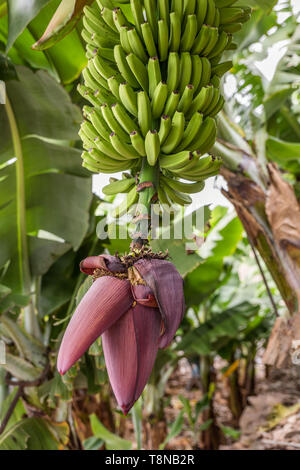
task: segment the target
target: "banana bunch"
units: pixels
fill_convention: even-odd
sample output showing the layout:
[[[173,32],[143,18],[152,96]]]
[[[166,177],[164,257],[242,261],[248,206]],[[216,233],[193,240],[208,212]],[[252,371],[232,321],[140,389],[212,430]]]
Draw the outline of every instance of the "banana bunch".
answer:
[[[96,0],[92,6],[86,6],[84,10],[82,35],[87,45],[88,64],[83,73],[84,84],[79,84],[78,91],[92,105],[83,107],[84,119],[79,133],[83,143],[83,166],[93,172],[114,173],[130,170],[130,177],[117,181],[113,180],[104,190],[109,195],[127,192],[130,206],[137,200],[136,179],[131,176],[138,175],[146,158],[149,166],[158,166],[159,180],[156,188],[159,201],[163,204],[188,204],[191,200],[188,195],[203,189],[205,179],[218,173],[222,161],[208,154],[216,139],[216,128],[215,117],[224,105],[224,99],[220,92],[220,79],[232,66],[230,61],[221,62],[223,51],[236,47],[232,42],[232,34],[240,29],[250,16],[251,9],[247,7],[235,7],[236,0],[124,0],[116,2],[112,0]],[[181,178],[193,183],[184,183]]]

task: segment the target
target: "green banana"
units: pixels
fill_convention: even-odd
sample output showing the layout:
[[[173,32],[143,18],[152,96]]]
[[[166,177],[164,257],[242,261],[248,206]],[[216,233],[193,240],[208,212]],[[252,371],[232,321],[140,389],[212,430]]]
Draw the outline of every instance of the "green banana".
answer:
[[[162,19],[158,21],[158,45],[160,61],[163,62],[167,60],[168,56],[168,43],[169,31],[167,21],[163,19]],[[155,56],[158,54],[154,54]]]
[[[182,206],[190,204],[192,200],[190,196],[184,193],[179,192],[179,191],[172,188],[167,184],[163,181],[162,180],[161,185],[161,186],[171,201],[176,204],[182,205]]]
[[[167,154],[173,152],[175,148],[179,145],[181,141],[183,136],[185,123],[185,119],[184,114],[176,111],[172,120],[172,127],[170,132],[167,138],[162,147],[162,151]]]
[[[178,147],[178,151],[183,151],[181,150],[189,149],[190,144],[191,144],[198,134],[200,130],[203,120],[203,116],[201,113],[197,112],[195,113],[194,113],[185,130],[183,136],[182,140]]]
[[[107,82],[109,89],[113,95],[118,99],[116,100],[120,100],[119,91],[119,87],[120,83],[119,82],[114,75],[107,80]]]
[[[187,85],[191,83],[192,69],[192,61],[190,53],[186,52],[182,52],[180,56],[180,71],[179,86],[179,90],[181,94],[183,93]]]
[[[126,214],[132,205],[134,205],[138,200],[138,193],[135,186],[129,191],[129,192],[122,203],[116,208],[112,211],[112,216],[116,218],[119,218]]]
[[[129,134],[135,130],[136,128],[136,124],[127,113],[124,107],[119,103],[115,103],[111,108],[115,118],[125,131]]]
[[[123,140],[128,142],[129,140],[129,135],[124,130],[116,119],[113,113],[111,108],[106,104],[102,104],[101,109],[102,115],[107,125],[108,125],[112,132],[116,133]]]
[[[193,100],[194,92],[194,86],[192,85],[187,85],[182,95],[178,105],[178,111],[185,113],[189,110],[189,106],[190,107]]]
[[[126,179],[127,179],[118,180],[111,183],[105,186],[104,186],[102,190],[105,195],[115,195],[121,193],[126,193],[132,189],[135,184],[135,178]]]
[[[93,105],[83,107],[84,120],[79,132],[85,150],[82,155],[84,167],[94,172],[113,173],[130,170],[133,176],[140,171],[143,159],[153,166],[157,164],[162,170],[157,190],[160,203],[169,206],[173,203],[186,204],[191,201],[188,195],[203,190],[203,180],[217,173],[222,161],[205,154],[214,144],[216,136],[216,124],[214,118],[224,105],[224,99],[220,92],[221,77],[233,66],[229,61],[221,62],[224,51],[236,47],[232,40],[232,34],[240,29],[243,23],[249,19],[251,9],[240,5],[235,0],[121,0],[96,0],[93,5],[84,8],[82,37],[86,42],[87,67],[82,73],[84,85],[78,85],[78,92]],[[109,195],[128,192],[128,201],[124,201],[115,213],[122,214],[138,199],[134,177],[129,175],[120,181],[112,180],[103,191]],[[197,183],[182,183],[181,178]]]
[[[137,95],[135,91],[133,89],[126,81],[125,83],[121,83],[119,87],[119,93],[120,99],[125,109],[127,109],[133,116],[137,116],[138,115],[137,104]]]
[[[149,130],[145,138],[145,147],[148,164],[154,167],[155,165],[160,153],[160,142],[158,134],[156,130]]]
[[[152,98],[154,91],[159,83],[163,80],[162,79],[159,61],[158,57],[155,56],[150,58],[148,64],[148,74],[149,90],[149,94],[151,98]]]
[[[131,86],[134,88],[139,88],[139,83],[132,72],[128,64],[126,59],[126,55],[123,49],[120,45],[116,45],[114,49],[114,55],[117,67],[118,67],[120,73],[129,84]],[[112,72],[109,76],[113,76]],[[108,78],[110,77],[105,77]]]
[[[170,32],[169,45],[169,49],[171,52],[175,52],[179,51],[181,38],[181,22],[179,17],[177,13],[176,12],[172,12],[171,14],[170,12]]]
[[[141,25],[142,34],[143,38],[148,54],[150,57],[154,57],[158,55],[156,46],[153,35],[152,30],[149,23],[147,22],[146,22]]]
[[[155,41],[157,41],[158,34],[158,30],[156,14],[156,0],[144,0],[144,5],[146,13],[147,20],[149,23],[152,30],[152,33]]]
[[[147,69],[142,61],[133,53],[130,54],[126,56],[126,60],[132,73],[135,77],[140,86],[146,91],[148,91],[148,87],[149,85]]]
[[[160,144],[163,145],[171,130],[172,126],[172,121],[169,115],[163,115],[161,118],[159,133]]]
[[[193,153],[189,151],[185,151],[172,155],[164,155],[162,154],[160,158],[160,164],[161,168],[172,171],[177,170],[179,170],[194,159]]]
[[[136,30],[137,29],[131,28],[133,29],[128,30],[127,35],[132,52],[138,57],[140,61],[141,61],[145,64],[147,64],[148,60],[148,56],[145,51],[144,46]]]
[[[179,92],[175,90],[170,95],[166,103],[165,109],[164,110],[164,114],[171,117],[172,118],[179,104],[180,98],[180,94]]]
[[[179,56],[177,52],[170,52],[169,55],[168,61],[167,82],[169,92],[176,91],[179,83],[180,75],[180,60]]]
[[[119,138],[119,136],[113,132],[110,135],[111,144],[118,153],[127,159],[136,159],[140,157],[140,156],[131,145],[129,145]]]
[[[197,19],[196,15],[192,14],[188,15],[185,28],[183,34],[181,38],[180,46],[180,50],[189,52],[191,50],[194,43],[197,32]]]
[[[131,143],[133,147],[138,153],[140,156],[144,157],[146,156],[145,143],[145,142],[141,135],[136,131],[132,131],[130,134]]]
[[[141,2],[140,0],[130,0],[131,11],[133,16],[135,26],[141,37],[142,32],[141,29],[141,25],[144,21],[143,11],[142,7]]]
[[[205,185],[203,181],[192,184],[182,182],[172,178],[169,178],[163,175],[161,175],[160,179],[168,185],[168,186],[177,191],[188,194],[194,194],[199,192],[203,190]]]
[[[164,82],[160,82],[154,91],[152,99],[152,113],[153,119],[157,119],[162,115],[168,95],[168,87],[166,83]]]
[[[138,95],[138,123],[144,137],[145,137],[149,130],[151,129],[152,125],[152,119],[151,104],[148,96],[146,92],[139,92]]]

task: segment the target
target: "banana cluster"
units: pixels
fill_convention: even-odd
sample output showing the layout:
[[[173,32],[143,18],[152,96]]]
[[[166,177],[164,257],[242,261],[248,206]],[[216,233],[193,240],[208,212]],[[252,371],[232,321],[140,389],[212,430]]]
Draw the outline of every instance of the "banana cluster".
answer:
[[[85,6],[82,35],[87,44],[88,65],[83,72],[84,84],[79,85],[79,92],[92,104],[83,108],[85,119],[81,126],[80,135],[85,150],[82,155],[84,167],[95,173],[114,173],[130,170],[130,175],[119,181],[114,181],[105,188],[106,194],[129,193],[129,205],[137,200],[136,179],[130,176],[139,173],[145,158],[150,166],[159,165],[159,183],[156,188],[159,200],[162,204],[188,204],[191,200],[188,195],[201,190],[205,179],[217,173],[222,161],[208,154],[216,139],[216,128],[215,117],[224,105],[224,99],[220,92],[220,79],[231,67],[231,61],[221,62],[223,51],[233,49],[232,36],[250,16],[250,7],[233,7],[236,0],[121,0],[118,8],[113,0],[96,0],[92,6]],[[183,179],[194,183],[184,183],[178,180]]]

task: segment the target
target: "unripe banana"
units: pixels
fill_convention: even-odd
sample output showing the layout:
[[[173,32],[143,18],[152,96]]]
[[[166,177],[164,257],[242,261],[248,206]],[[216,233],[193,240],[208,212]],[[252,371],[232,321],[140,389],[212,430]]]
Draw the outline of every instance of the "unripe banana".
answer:
[[[114,77],[116,76],[111,76],[107,81],[108,86],[111,92],[117,99],[118,100],[120,100],[119,92],[119,88],[120,84],[118,80]]]
[[[192,61],[190,53],[186,52],[182,52],[180,56],[180,73],[179,86],[179,90],[181,94],[183,93],[187,85],[191,83],[192,69]]]
[[[146,22],[141,25],[142,34],[143,38],[148,54],[150,57],[154,57],[158,55],[156,46],[151,28],[148,22]]]
[[[112,211],[112,216],[116,218],[119,218],[126,214],[132,205],[134,205],[138,200],[138,193],[135,186],[134,186],[126,196],[123,202],[116,208]]]
[[[197,55],[193,55],[191,56],[192,60],[192,68],[191,83],[194,87],[194,93],[197,93],[201,81],[202,73],[202,63],[201,58]]]
[[[128,178],[120,180],[119,180],[112,182],[108,185],[104,186],[102,190],[104,194],[109,196],[112,195],[116,195],[120,193],[126,193],[132,189],[135,184],[135,178],[126,179]]]
[[[160,179],[168,185],[168,186],[177,191],[188,194],[194,194],[199,192],[203,190],[205,185],[203,181],[192,184],[186,183],[176,180],[172,178],[169,178],[163,175],[161,175]]]
[[[164,82],[160,82],[154,91],[152,99],[152,113],[153,119],[157,119],[162,115],[168,95],[168,87],[166,83]]]
[[[149,93],[150,97],[152,97],[155,89],[156,89],[157,85],[161,82],[162,78],[161,73],[158,57],[154,57],[150,58],[148,64],[148,73],[149,89]]]
[[[84,85],[78,85],[78,92],[91,103],[93,108],[85,106],[83,112],[86,119],[79,132],[85,151],[82,156],[84,166],[94,172],[113,173],[130,169],[132,176],[140,171],[143,157],[151,165],[157,165],[163,170],[157,190],[160,203],[169,205],[173,203],[185,204],[191,201],[185,194],[199,192],[203,187],[203,179],[217,173],[222,161],[209,156],[199,157],[211,148],[216,139],[216,125],[213,117],[223,108],[224,100],[220,93],[221,76],[231,67],[231,61],[221,63],[223,52],[233,46],[232,33],[239,30],[243,22],[247,21],[251,10],[247,7],[235,6],[235,0],[142,0],[97,0],[93,6],[84,7],[83,29],[82,34],[87,46],[88,66],[83,72]],[[129,174],[129,179],[111,182],[103,191],[110,195],[129,191],[129,201],[122,203],[119,214],[127,210],[138,198],[134,179]],[[194,184],[182,183],[178,178],[198,182]],[[129,2],[131,11],[126,9]]]
[[[130,137],[133,148],[137,151],[140,156],[144,157],[146,156],[145,143],[144,139],[142,137],[138,132],[134,130],[134,131],[130,133]]]
[[[148,56],[145,51],[143,44],[136,30],[137,29],[131,28],[133,29],[128,30],[127,35],[132,52],[145,64],[147,64],[148,60]]]
[[[186,86],[186,87],[183,94],[182,95],[178,105],[178,111],[185,113],[187,112],[193,100],[194,92],[194,86],[190,84]]]
[[[203,154],[209,151],[214,143],[216,136],[216,124],[214,119],[208,116],[204,121],[196,138],[191,144],[191,150],[197,150]]]
[[[180,47],[181,51],[185,51],[189,52],[191,50],[194,43],[197,32],[197,20],[196,15],[192,14],[193,15],[188,15],[185,28],[181,40]]]
[[[128,34],[128,28],[127,26],[123,26],[120,30],[120,43],[122,47],[126,54],[128,54],[132,52],[132,49],[129,41]]]
[[[201,113],[197,112],[195,113],[194,113],[186,128],[184,132],[182,141],[181,142],[178,147],[178,151],[183,151],[181,150],[189,149],[190,144],[191,144],[198,134],[200,130],[203,120],[203,116]]]
[[[183,113],[177,112],[176,112],[172,120],[172,127],[168,137],[162,147],[162,151],[167,154],[169,154],[174,151],[181,141],[183,136],[185,123],[185,118]]]
[[[169,115],[163,115],[161,118],[159,133],[160,144],[163,145],[171,130],[172,126],[172,121]]]
[[[194,159],[193,154],[194,153],[187,151],[183,151],[185,152],[179,152],[178,154],[170,155],[161,155],[160,160],[160,164],[161,168],[172,171],[179,170],[186,166],[186,165]]]
[[[167,21],[163,19],[160,19],[158,23],[158,44],[160,61],[163,62],[167,60],[168,56],[168,45],[169,31]],[[153,54],[156,55],[158,54]]]
[[[123,49],[120,45],[116,45],[114,49],[114,55],[116,63],[120,73],[129,84],[130,85],[134,88],[139,88],[139,83],[136,78],[134,74],[132,72],[126,60],[126,55]],[[110,73],[109,76],[113,76],[113,73]],[[108,78],[110,77],[105,77]]]
[[[110,135],[111,144],[118,153],[123,156],[127,159],[136,159],[140,157],[140,156],[131,145],[126,144],[118,135],[113,132]]]
[[[145,148],[146,152],[147,160],[150,166],[155,166],[155,165],[160,153],[160,142],[158,134],[156,130],[150,130],[147,134],[145,138]]]
[[[129,134],[135,130],[136,129],[136,125],[135,123],[127,113],[123,106],[119,103],[115,103],[111,108],[115,118],[126,132]]]
[[[168,64],[167,81],[169,92],[171,92],[177,90],[180,78],[180,61],[179,56],[177,52],[171,52],[169,53]]]
[[[147,21],[149,22],[155,42],[157,41],[158,34],[158,30],[156,14],[156,0],[144,0],[144,5],[146,13]]]
[[[166,21],[167,25],[169,26],[170,18],[170,5],[169,0],[158,0],[159,18]]]
[[[152,121],[151,104],[148,96],[147,93],[143,92],[139,92],[138,95],[138,123],[144,137],[146,136],[148,132],[152,127]]]
[[[132,53],[126,56],[126,58],[127,62],[132,73],[135,77],[137,81],[140,85],[145,91],[148,91],[149,84],[148,77],[147,69],[142,61],[133,53]]]
[[[144,21],[143,11],[141,1],[139,0],[130,0],[131,11],[133,16],[135,26],[141,37],[141,34],[142,36],[141,26]]]
[[[208,0],[207,7],[207,11],[205,19],[205,23],[208,25],[214,25],[214,21],[216,9],[215,2],[214,0]]]
[[[164,114],[169,116],[172,118],[178,107],[180,99],[180,94],[179,92],[175,90],[170,95],[166,103],[165,109],[164,110]]]
[[[133,116],[137,116],[138,115],[137,104],[137,95],[136,93],[130,85],[126,82],[121,84],[120,83],[119,90],[120,99],[123,105]]]
[[[207,13],[208,5],[208,0],[203,0],[199,1],[199,0],[197,2],[196,9],[196,13],[198,26],[198,30],[200,30],[200,29],[203,24]]]
[[[90,120],[98,135],[101,135],[102,138],[108,142],[110,141],[109,136],[111,132],[110,128],[109,128],[104,119],[102,115],[102,113],[95,109],[93,109],[89,112],[88,117],[89,121]]]
[[[172,188],[167,184],[163,181],[162,180],[161,185],[161,186],[171,201],[176,204],[182,205],[182,206],[190,204],[192,200],[189,195],[180,192]]]
[[[129,136],[123,129],[119,123],[115,118],[111,108],[108,105],[104,104],[101,107],[101,111],[104,119],[107,124],[111,130],[111,132],[117,133],[119,137],[123,140],[128,142],[129,140]]]

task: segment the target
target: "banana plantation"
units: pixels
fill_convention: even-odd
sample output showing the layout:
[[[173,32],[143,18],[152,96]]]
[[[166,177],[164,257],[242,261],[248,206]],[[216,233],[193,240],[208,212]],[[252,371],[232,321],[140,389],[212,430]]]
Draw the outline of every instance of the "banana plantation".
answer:
[[[157,464],[174,451],[189,452],[190,464],[199,451],[238,450],[300,450],[300,1],[295,0],[0,0],[0,450],[101,451],[117,464],[120,455],[139,455],[139,451],[158,451]]]

